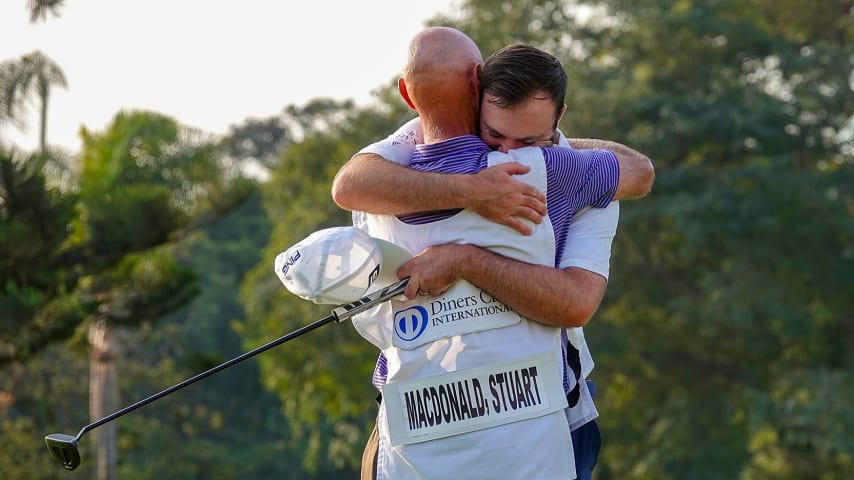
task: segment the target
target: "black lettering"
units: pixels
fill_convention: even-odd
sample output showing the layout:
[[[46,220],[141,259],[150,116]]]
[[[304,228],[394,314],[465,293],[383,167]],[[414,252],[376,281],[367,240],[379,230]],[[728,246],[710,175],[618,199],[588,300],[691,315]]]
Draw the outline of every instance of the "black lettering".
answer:
[[[538,387],[537,374],[537,370],[536,366],[533,366],[528,369],[531,375],[531,376],[537,397],[537,404],[541,404],[542,403]]]
[[[486,292],[481,290],[480,294],[480,298],[482,302],[486,304],[495,302],[496,300],[490,294]]]
[[[462,419],[459,401],[458,398],[458,393],[455,389],[453,383],[448,386],[450,408],[451,406],[451,414],[453,421],[461,420]]]
[[[478,416],[482,416],[488,413],[488,406],[485,400],[480,382],[477,378],[472,379],[472,383],[476,400]]]
[[[500,373],[497,377],[497,381],[501,395],[501,397],[503,404],[503,408],[506,412],[507,408],[507,401],[505,389],[505,377],[506,373]]]
[[[515,410],[519,407],[518,400],[515,389],[514,384],[513,375],[514,371],[506,373],[507,377],[506,385],[507,389],[508,397],[512,396],[509,401],[512,409]]]
[[[469,383],[468,380],[465,380],[467,401],[469,408],[471,418],[475,418],[479,416],[474,403],[472,402],[471,391],[469,387]]]
[[[413,392],[406,392],[404,396],[405,398],[405,404],[407,415],[409,422],[409,429],[412,430],[418,428],[416,421],[417,413],[415,404],[415,400]]]
[[[499,400],[499,396],[498,392],[495,387],[497,383],[495,375],[490,374],[489,377],[490,392],[491,392],[493,399],[492,404],[494,408],[496,413],[501,413],[501,405]]]
[[[517,402],[520,408],[524,406],[528,406],[524,393],[524,389],[522,387],[521,377],[520,373],[517,369],[514,373],[514,383],[516,392],[516,396]]]
[[[461,419],[472,418],[469,406],[469,402],[467,400],[467,387],[464,392],[463,382],[459,380],[458,385],[459,399],[460,401]]]
[[[416,391],[417,406],[418,412],[418,418],[419,422],[418,424],[419,428],[428,426],[428,423],[426,417],[424,402],[421,395],[421,391]]]
[[[441,414],[441,410],[439,404],[439,399],[438,392],[435,387],[431,386],[429,390],[432,401],[432,409],[433,407],[432,416],[436,425],[440,425],[442,421]],[[431,427],[433,424],[431,422]]]
[[[430,399],[431,397],[429,389],[425,387],[423,390],[424,405],[426,417],[427,422],[429,426],[433,426],[435,421],[433,412],[430,409]]]
[[[439,396],[439,403],[441,407],[442,416],[445,422],[448,423],[451,421],[451,412],[449,396],[447,389],[444,385],[440,385],[438,390]]]
[[[528,407],[534,405],[534,402],[531,390],[531,382],[530,373],[527,369],[523,369],[521,373],[522,373],[522,380],[524,388],[525,396],[525,402]]]

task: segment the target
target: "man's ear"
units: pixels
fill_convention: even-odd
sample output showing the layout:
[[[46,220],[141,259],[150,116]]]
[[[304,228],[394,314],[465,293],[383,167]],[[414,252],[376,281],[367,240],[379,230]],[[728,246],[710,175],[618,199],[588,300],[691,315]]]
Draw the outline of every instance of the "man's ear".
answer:
[[[416,107],[409,96],[408,91],[404,79],[400,78],[398,81],[398,89],[400,94],[403,99],[411,109],[417,111]]]
[[[474,109],[475,112],[479,112],[482,94],[480,90],[480,81],[481,65],[476,63],[472,69],[472,73],[471,78]]]
[[[561,110],[557,116],[554,127],[555,129],[552,139],[552,143],[556,145],[560,144],[559,124],[561,120],[567,109],[567,105],[564,103]]]

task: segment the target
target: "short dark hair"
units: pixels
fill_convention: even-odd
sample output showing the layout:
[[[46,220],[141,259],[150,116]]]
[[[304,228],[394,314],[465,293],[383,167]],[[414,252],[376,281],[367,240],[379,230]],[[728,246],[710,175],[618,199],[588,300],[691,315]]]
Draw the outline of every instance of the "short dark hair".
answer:
[[[502,108],[512,108],[527,100],[536,92],[545,91],[556,104],[556,117],[560,112],[565,100],[567,85],[567,75],[559,60],[551,54],[531,46],[520,44],[512,44],[497,51],[487,58],[480,73],[481,94],[487,93],[495,97],[495,104]]]

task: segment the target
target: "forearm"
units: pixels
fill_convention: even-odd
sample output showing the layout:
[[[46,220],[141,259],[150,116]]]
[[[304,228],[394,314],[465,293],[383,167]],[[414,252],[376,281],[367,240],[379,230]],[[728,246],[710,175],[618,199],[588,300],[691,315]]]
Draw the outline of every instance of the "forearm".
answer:
[[[616,142],[597,139],[579,139],[575,138],[568,141],[574,149],[592,149],[609,150],[617,157],[620,168],[620,179],[614,200],[633,198],[644,196],[650,192],[654,179],[654,168],[649,158],[645,155],[631,148]]]
[[[356,155],[340,169],[333,181],[332,190],[333,199],[341,208],[381,214],[397,215],[425,211],[465,207],[470,189],[465,186],[463,175],[450,175],[416,171],[389,161],[375,154],[366,153]]]
[[[461,276],[502,302],[521,315],[533,321],[559,327],[581,327],[592,317],[601,301],[607,282],[602,276],[579,268],[556,269],[550,266],[534,265],[516,261],[478,247],[466,245],[459,264]]]
[[[355,155],[338,173],[333,181],[332,192],[333,199],[341,208],[378,214],[397,215],[440,210],[470,208],[486,219],[507,226],[527,235],[531,233],[531,228],[522,219],[539,224],[547,213],[544,194],[534,187],[514,178],[518,174],[526,173],[529,168],[516,162],[511,162],[494,166],[473,174],[451,174],[417,171],[386,160],[381,156],[369,153]]]

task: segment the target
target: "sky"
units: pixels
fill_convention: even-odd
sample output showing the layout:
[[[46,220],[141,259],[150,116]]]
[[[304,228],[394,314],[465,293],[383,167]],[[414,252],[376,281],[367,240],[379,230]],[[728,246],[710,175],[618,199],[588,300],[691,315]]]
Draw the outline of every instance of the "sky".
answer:
[[[0,5],[0,61],[15,59],[38,49],[62,68],[68,80],[68,89],[54,88],[50,97],[47,132],[48,143],[76,152],[80,149],[79,130],[82,125],[91,131],[102,131],[120,110],[141,109],[167,114],[184,125],[215,134],[227,133],[228,127],[250,118],[264,118],[277,114],[288,104],[302,105],[312,98],[354,99],[361,106],[372,101],[371,92],[399,77],[409,41],[435,13],[452,13],[459,2],[452,0],[420,0],[408,3],[397,0],[67,0],[58,17],[48,16],[47,20],[30,24],[25,0],[1,0]],[[4,140],[26,150],[36,149],[38,133],[37,106],[32,104],[25,131],[6,124],[0,132]]]

